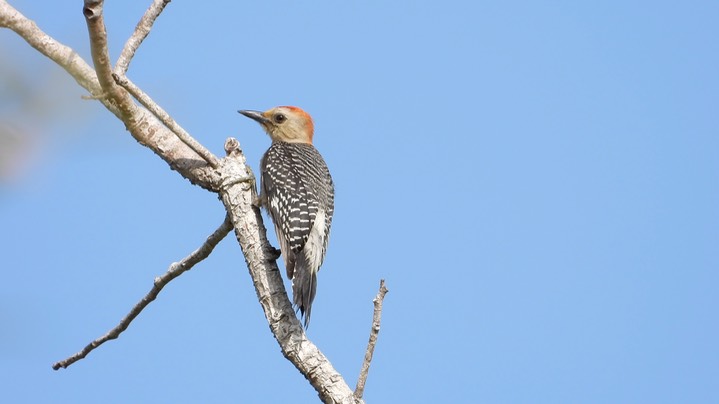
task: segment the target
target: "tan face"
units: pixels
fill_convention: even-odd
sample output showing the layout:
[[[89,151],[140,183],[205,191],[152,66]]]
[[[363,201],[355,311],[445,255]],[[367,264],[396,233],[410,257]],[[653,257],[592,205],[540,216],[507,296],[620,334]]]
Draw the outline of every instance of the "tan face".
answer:
[[[259,122],[273,141],[280,141],[292,143],[312,143],[314,127],[311,117],[303,110],[297,107],[285,106],[279,106],[261,113],[256,111],[239,111],[244,115],[249,117]]]

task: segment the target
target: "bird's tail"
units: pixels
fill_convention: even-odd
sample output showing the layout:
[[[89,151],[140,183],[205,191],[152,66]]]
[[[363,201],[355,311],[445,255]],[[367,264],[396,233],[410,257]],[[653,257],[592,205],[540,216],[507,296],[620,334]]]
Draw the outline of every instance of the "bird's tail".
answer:
[[[304,318],[304,325],[306,329],[309,325],[311,313],[311,307],[316,294],[317,280],[317,271],[312,269],[308,262],[307,258],[304,253],[300,253],[295,266],[292,279],[293,297],[294,304]]]

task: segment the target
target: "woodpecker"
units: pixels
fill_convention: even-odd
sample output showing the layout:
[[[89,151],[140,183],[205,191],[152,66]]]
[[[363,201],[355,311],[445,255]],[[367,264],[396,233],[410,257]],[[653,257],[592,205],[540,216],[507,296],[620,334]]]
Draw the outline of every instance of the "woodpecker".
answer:
[[[243,109],[237,112],[258,122],[273,142],[260,161],[261,177],[259,204],[267,210],[273,222],[285,265],[287,276],[292,282],[294,304],[304,318],[305,328],[309,325],[312,304],[316,294],[317,274],[325,258],[334,208],[334,184],[328,168],[323,158],[313,145],[314,125],[311,116],[297,106],[279,106],[263,112]]]

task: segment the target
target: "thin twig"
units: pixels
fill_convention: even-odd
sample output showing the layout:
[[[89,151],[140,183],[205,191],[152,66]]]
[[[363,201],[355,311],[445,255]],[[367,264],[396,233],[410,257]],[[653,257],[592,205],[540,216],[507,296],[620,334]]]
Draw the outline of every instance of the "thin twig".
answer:
[[[382,306],[383,300],[388,290],[385,286],[385,282],[382,278],[380,282],[380,287],[377,295],[373,301],[374,307],[373,321],[368,344],[364,360],[357,383],[354,394],[357,399],[362,399],[370,365],[380,329]]]
[[[162,12],[166,6],[171,0],[154,0],[148,9],[138,23],[133,33],[126,43],[115,65],[115,73],[119,75],[125,75],[129,67],[130,62],[134,56],[136,51],[150,32],[155,20]]]
[[[102,336],[93,341],[79,352],[63,360],[53,364],[52,368],[56,370],[67,367],[87,356],[89,353],[107,341],[118,338],[122,332],[126,330],[130,324],[158,295],[163,288],[171,281],[190,269],[196,264],[208,257],[215,247],[233,228],[229,217],[226,217],[221,226],[213,232],[201,246],[179,262],[172,263],[166,273],[156,278],[152,288],[132,309],[120,322],[119,324]]]
[[[163,109],[129,79],[127,77],[113,74],[113,78],[118,85],[125,89],[146,108],[154,115],[169,129],[178,136],[179,139],[193,150],[209,164],[213,168],[218,167],[219,162],[216,156],[198,142],[187,132]]]

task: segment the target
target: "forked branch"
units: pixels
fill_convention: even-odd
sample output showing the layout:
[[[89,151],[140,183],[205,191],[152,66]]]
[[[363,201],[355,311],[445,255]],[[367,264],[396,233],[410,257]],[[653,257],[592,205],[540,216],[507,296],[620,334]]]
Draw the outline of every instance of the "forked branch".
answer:
[[[4,0],[0,0],[0,27],[10,28],[36,49],[66,70],[85,89],[123,122],[128,130],[137,141],[150,149],[191,182],[220,195],[227,211],[228,218],[203,246],[180,263],[171,265],[167,273],[156,279],[152,289],[117,326],[73,356],[53,365],[54,369],[63,368],[82,358],[105,342],[118,337],[150,302],[155,299],[165,285],[208,255],[212,249],[233,227],[245,257],[259,300],[272,332],[285,356],[309,381],[325,403],[362,403],[362,388],[358,384],[358,392],[353,392],[329,361],[307,337],[292,308],[275,261],[276,255],[268,241],[260,213],[252,204],[255,197],[254,178],[235,139],[229,139],[226,145],[227,158],[219,159],[194,147],[186,139],[182,140],[175,133],[184,132],[173,128],[172,121],[158,118],[166,114],[151,100],[125,77],[130,61],[168,1],[154,0],[125,46],[115,68],[111,67],[107,45],[107,35],[102,16],[103,0],[85,0],[83,11],[86,19],[95,69],[91,67],[70,48],[60,43],[40,30],[37,25],[13,8]],[[363,387],[364,382],[379,328],[377,298],[375,304],[375,318],[361,378]],[[136,105],[132,97],[138,100],[143,106]]]
[[[198,142],[188,133],[163,109],[157,104],[146,94],[126,77],[116,74],[112,75],[115,82],[126,90],[156,117],[168,128],[177,135],[180,140],[195,151],[199,155],[213,168],[217,168],[219,164],[217,157]]]

